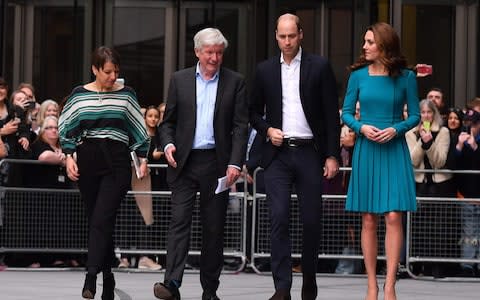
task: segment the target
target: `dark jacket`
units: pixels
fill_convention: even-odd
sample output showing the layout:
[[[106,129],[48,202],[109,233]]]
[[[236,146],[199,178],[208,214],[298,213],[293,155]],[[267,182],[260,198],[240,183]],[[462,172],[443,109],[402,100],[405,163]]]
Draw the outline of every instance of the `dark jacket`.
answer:
[[[241,75],[226,68],[222,67],[219,72],[219,78],[215,105],[213,125],[218,167],[218,176],[224,176],[228,165],[235,165],[241,168],[244,164],[247,140],[248,110],[246,99],[246,91],[244,79]],[[176,148],[175,157],[177,164],[177,168],[169,167],[167,171],[167,179],[170,183],[175,180],[182,170],[192,149],[195,133],[196,119],[200,117],[196,115],[196,67],[191,67],[174,73],[171,79],[169,89],[164,119],[159,128],[161,145],[162,149],[169,143],[173,143]]]
[[[330,156],[335,156],[339,162],[339,123],[338,96],[336,88],[336,81],[331,67],[327,60],[319,56],[309,54],[303,51],[301,59],[300,72],[300,96],[303,109],[308,123],[313,134],[316,148],[323,159]],[[263,148],[262,167],[267,167],[275,156],[278,148],[266,140],[267,131],[269,127],[282,129],[282,96],[280,55],[259,64],[256,71],[252,96],[250,106],[250,123],[264,139],[266,144]]]

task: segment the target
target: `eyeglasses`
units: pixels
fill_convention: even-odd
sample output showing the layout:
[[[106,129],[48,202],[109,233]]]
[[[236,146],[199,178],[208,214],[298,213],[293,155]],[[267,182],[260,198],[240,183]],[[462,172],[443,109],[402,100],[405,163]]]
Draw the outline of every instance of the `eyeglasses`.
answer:
[[[48,126],[43,129],[48,130],[49,130],[53,129],[58,130],[58,126]]]

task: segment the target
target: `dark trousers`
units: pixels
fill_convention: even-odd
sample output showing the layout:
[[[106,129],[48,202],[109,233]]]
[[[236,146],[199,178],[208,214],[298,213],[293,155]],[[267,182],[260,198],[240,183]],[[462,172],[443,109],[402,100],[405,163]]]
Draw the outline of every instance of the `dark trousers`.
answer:
[[[98,272],[110,271],[112,265],[114,254],[114,242],[113,238],[117,212],[121,203],[130,187],[131,177],[131,169],[127,146],[122,143],[109,140],[91,139],[79,146],[77,150],[78,160],[78,166],[80,175],[79,182],[79,187],[82,199],[85,205],[89,228],[88,235],[88,257],[86,266],[89,273]]]
[[[200,265],[200,279],[203,290],[213,292],[217,290],[219,283],[219,278],[223,265],[223,238],[228,198],[228,191],[215,195],[215,190],[219,173],[217,166],[215,150],[193,150],[190,155],[180,175],[170,185],[172,192],[172,198],[171,219],[168,236],[165,281],[167,285],[173,280],[179,284],[181,283],[188,254],[192,219],[192,213],[197,192],[200,192],[200,215],[202,227],[202,241]]]
[[[265,187],[270,210],[271,242],[271,265],[274,282],[276,289],[290,289],[292,282],[291,243],[289,232],[290,208],[291,192],[294,184],[299,202],[300,218],[303,228],[303,237],[301,266],[304,275],[315,275],[317,266],[319,242],[321,237],[322,195],[322,183],[323,169],[322,160],[319,154],[311,144],[306,146],[294,147],[283,146],[264,172]]]

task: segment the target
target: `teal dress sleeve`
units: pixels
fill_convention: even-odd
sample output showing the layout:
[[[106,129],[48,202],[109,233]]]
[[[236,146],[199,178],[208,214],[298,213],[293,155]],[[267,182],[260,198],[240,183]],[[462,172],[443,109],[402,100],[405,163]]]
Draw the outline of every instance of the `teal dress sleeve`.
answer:
[[[359,90],[359,72],[354,70],[350,75],[348,82],[342,110],[342,119],[345,124],[354,131],[357,135],[360,134],[360,130],[363,124],[359,121],[355,119],[356,104],[358,100]]]
[[[404,120],[393,125],[393,127],[397,132],[397,136],[404,136],[406,132],[417,125],[420,121],[419,101],[418,94],[418,88],[416,79],[416,75],[411,71],[407,70],[406,80],[406,101],[408,112],[408,117]]]

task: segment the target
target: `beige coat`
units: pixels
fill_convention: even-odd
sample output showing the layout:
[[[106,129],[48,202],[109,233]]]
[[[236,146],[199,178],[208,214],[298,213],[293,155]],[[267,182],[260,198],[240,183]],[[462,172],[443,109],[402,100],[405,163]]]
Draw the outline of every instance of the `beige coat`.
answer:
[[[448,128],[439,126],[438,124],[432,124],[431,130],[438,133],[430,148],[427,150],[423,150],[421,139],[417,138],[418,126],[412,129],[406,133],[406,139],[409,149],[414,169],[425,169],[424,161],[424,157],[426,154],[433,169],[443,169],[447,160],[450,143],[450,134]],[[452,178],[452,173],[433,173],[432,178],[433,182],[440,183]],[[424,182],[425,177],[425,173],[419,172],[415,172],[415,180],[418,184]]]

